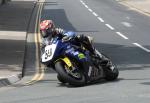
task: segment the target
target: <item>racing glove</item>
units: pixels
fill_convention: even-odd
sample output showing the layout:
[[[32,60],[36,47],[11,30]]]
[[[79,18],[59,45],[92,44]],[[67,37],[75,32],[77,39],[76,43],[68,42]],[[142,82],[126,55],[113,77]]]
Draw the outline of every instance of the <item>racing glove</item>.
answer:
[[[64,34],[64,30],[60,28],[56,28],[55,30],[57,34]]]

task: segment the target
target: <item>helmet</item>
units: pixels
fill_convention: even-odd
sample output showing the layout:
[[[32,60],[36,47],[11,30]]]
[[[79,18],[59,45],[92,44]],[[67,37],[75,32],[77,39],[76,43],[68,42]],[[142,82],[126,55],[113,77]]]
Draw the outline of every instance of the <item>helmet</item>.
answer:
[[[55,27],[52,20],[45,20],[41,22],[40,25],[40,31],[42,36],[44,37],[48,37],[49,35],[53,35],[55,31],[54,32]]]

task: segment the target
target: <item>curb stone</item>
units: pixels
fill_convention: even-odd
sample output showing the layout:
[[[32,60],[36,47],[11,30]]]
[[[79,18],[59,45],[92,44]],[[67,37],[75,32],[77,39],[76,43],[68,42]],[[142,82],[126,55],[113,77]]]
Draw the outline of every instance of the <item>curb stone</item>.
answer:
[[[2,87],[10,85],[17,82],[22,79],[22,74],[16,74],[18,75],[14,75],[7,77],[9,78],[0,78],[0,87]]]

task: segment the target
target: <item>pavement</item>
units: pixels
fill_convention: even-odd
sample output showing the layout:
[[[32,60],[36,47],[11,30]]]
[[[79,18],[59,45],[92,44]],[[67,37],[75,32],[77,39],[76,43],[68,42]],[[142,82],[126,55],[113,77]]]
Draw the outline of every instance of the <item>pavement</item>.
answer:
[[[24,63],[24,59],[26,47],[26,41],[28,28],[30,21],[31,16],[35,6],[35,1],[37,0],[21,0],[23,1],[17,0],[12,0],[6,4],[0,5],[0,87],[7,86],[5,85],[10,85],[18,81],[22,78],[22,74]]]
[[[148,16],[150,16],[150,5],[149,7],[150,3],[150,0],[116,0],[122,3],[120,4],[123,4],[131,8],[144,14]]]
[[[24,60],[25,51],[26,39],[28,27],[32,13],[32,12],[34,9],[35,3],[33,3],[37,0],[22,0],[24,1],[17,0],[13,0],[4,5],[0,5],[0,87],[7,86],[5,85],[10,85],[18,81],[22,78],[22,75]],[[127,5],[127,6],[135,8],[142,12],[148,14],[149,16],[150,12],[150,0],[116,0],[122,3]]]

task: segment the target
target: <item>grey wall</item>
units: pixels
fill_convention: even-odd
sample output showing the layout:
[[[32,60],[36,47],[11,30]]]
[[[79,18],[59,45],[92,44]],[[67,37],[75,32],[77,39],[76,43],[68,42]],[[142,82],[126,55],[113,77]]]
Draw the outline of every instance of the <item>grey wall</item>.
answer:
[[[0,5],[8,2],[8,1],[12,1],[10,0],[0,0]]]
[[[4,0],[0,0],[0,4],[2,4],[2,1]]]

